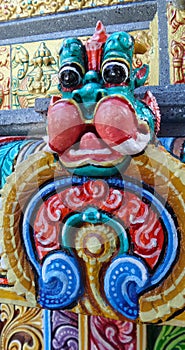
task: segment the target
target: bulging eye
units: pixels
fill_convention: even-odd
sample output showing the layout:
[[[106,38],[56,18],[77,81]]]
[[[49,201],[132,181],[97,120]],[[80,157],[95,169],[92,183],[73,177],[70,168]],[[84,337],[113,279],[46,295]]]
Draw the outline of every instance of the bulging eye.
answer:
[[[82,77],[80,70],[78,67],[69,66],[65,66],[61,68],[59,72],[59,81],[62,86],[66,88],[72,88],[77,86],[81,83]]]
[[[123,62],[111,61],[112,62],[107,62],[103,67],[102,72],[102,76],[103,80],[107,83],[111,83],[120,84],[124,82],[128,79],[129,74],[129,70],[128,66],[124,63]]]

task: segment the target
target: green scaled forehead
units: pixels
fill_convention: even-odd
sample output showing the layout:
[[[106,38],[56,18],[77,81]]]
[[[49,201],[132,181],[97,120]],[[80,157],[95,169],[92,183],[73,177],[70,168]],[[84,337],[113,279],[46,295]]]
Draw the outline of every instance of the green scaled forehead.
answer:
[[[103,52],[103,64],[108,60],[113,60],[111,59],[117,60],[119,59],[127,62],[130,68],[132,67],[133,54],[134,50],[134,40],[128,33],[122,32],[118,32],[111,35],[110,35],[105,44]]]
[[[76,38],[69,38],[64,40],[60,49],[59,53],[59,57],[60,61],[59,60],[60,67],[71,64],[75,64],[79,66],[81,69],[83,74],[85,72],[86,58],[86,54],[84,46],[80,40]]]

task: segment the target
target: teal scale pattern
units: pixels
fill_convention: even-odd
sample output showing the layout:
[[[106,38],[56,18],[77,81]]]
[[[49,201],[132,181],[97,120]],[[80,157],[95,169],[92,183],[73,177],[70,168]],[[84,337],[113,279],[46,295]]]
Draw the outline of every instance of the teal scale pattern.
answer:
[[[18,141],[7,142],[0,144],[0,189],[4,186],[6,182],[6,178],[13,172],[16,160],[17,157],[21,149],[31,141],[29,140],[16,140]]]

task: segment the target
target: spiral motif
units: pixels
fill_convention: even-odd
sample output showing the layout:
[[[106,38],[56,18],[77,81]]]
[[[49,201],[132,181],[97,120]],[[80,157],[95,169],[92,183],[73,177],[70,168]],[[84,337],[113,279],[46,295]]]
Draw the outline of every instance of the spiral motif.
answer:
[[[120,190],[116,189],[111,189],[110,187],[109,191],[109,195],[103,203],[103,210],[105,210],[111,212],[120,208],[123,202],[123,194]]]
[[[65,349],[78,350],[78,330],[76,327],[69,325],[62,325],[57,329],[54,337],[52,342],[53,348],[55,350]]]
[[[82,285],[81,280],[80,269],[76,261],[73,256],[69,256],[64,252],[59,251],[47,256],[42,266],[41,275],[39,279],[39,288],[40,286],[38,301],[43,307],[51,309],[62,308],[66,307],[77,301],[82,292]]]
[[[92,181],[87,181],[84,185],[84,192],[88,197],[91,196],[94,198],[98,199],[105,198],[108,196],[109,190],[108,184],[105,181],[101,180],[96,180]]]
[[[114,260],[107,270],[105,275],[104,284],[104,289],[107,299],[114,309],[130,319],[136,319],[138,316],[139,307],[138,304],[138,299],[141,292],[147,287],[149,280],[149,276],[146,268],[142,260],[134,256],[129,256],[125,254],[121,257]]]

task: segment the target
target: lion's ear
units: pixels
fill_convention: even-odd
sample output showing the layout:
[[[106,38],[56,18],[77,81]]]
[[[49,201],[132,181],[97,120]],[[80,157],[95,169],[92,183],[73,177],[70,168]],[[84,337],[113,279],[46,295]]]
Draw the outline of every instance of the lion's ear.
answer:
[[[146,81],[148,77],[149,73],[149,66],[147,64],[143,64],[141,67],[134,70],[134,80],[135,88],[142,86]]]

